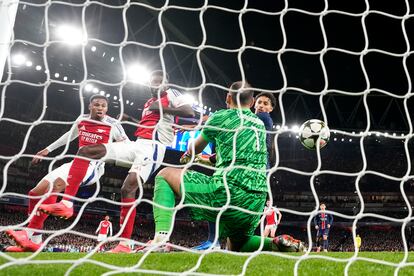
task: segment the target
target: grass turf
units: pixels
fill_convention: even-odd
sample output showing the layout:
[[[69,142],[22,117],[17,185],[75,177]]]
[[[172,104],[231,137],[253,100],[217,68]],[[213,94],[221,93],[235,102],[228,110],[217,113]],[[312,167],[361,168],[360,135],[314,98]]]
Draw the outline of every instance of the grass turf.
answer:
[[[77,253],[41,253],[32,260],[51,261],[56,263],[31,264],[17,263],[7,266],[12,263],[4,257],[0,257],[0,275],[64,275],[67,270],[72,267],[71,275],[98,275],[112,270],[101,265],[85,262],[73,268],[73,263],[80,260],[87,254]],[[148,271],[153,270],[168,272],[181,272],[189,270],[195,266],[200,256],[199,254],[174,252],[176,253],[152,253],[146,257],[140,268]],[[352,253],[329,252],[329,253],[311,254],[312,258],[301,261],[298,269],[299,275],[343,275],[347,263],[313,258],[323,256],[341,259],[351,258]],[[265,254],[261,254],[251,259],[247,267],[246,275],[293,275],[296,260]],[[205,256],[196,272],[216,274],[240,274],[248,256],[237,256],[224,253],[210,253]],[[393,275],[395,267],[366,261],[358,260],[349,267],[349,275]],[[143,255],[139,254],[104,254],[100,253],[92,256],[91,260],[97,261],[102,264],[113,265],[124,268],[136,265]],[[362,252],[357,256],[367,258],[395,263],[402,262],[404,255],[400,252]],[[401,269],[399,275],[414,275],[414,267],[406,267]],[[30,253],[14,253],[7,256],[22,260],[30,256]],[[414,253],[410,253],[408,262],[414,262]],[[151,275],[151,273],[141,272],[140,275]],[[293,253],[285,256],[301,256]],[[65,261],[69,263],[60,263],[56,261]]]

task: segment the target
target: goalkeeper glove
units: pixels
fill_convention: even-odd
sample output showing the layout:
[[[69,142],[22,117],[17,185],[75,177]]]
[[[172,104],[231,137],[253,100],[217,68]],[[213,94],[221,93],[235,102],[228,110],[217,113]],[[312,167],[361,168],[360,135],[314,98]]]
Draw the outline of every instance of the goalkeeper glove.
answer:
[[[214,168],[216,161],[216,156],[214,153],[213,155],[209,155],[197,154],[194,159],[194,163],[205,164],[203,165],[213,166]],[[183,164],[187,164],[191,159],[191,155],[189,152],[185,152],[181,158],[180,159],[180,163]]]
[[[181,156],[180,161],[180,163],[183,164],[188,164],[186,163],[190,162],[191,158],[192,155],[187,151]]]

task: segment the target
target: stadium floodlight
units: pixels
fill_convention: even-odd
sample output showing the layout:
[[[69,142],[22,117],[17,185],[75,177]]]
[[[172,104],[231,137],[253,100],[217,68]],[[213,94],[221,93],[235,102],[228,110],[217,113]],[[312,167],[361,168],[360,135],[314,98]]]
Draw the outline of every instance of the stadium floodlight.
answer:
[[[377,137],[381,135],[380,134],[378,131],[376,134]]]
[[[130,103],[131,107],[134,103],[132,102]]]
[[[94,87],[92,91],[94,92],[92,93],[96,93],[95,94],[99,92],[99,89],[95,87],[95,89]]]
[[[67,79],[67,76],[64,76],[63,80],[66,81],[67,81],[68,77]]]
[[[116,58],[112,57],[111,57],[110,61],[113,62],[114,62],[114,59]]]
[[[141,84],[148,83],[150,78],[150,71],[144,66],[138,64],[134,64],[129,66],[128,65],[127,74],[128,79],[135,83],[139,83]]]
[[[394,138],[396,135],[396,133],[393,133]]]
[[[129,100],[126,100],[126,104],[129,104]]]
[[[26,62],[26,57],[24,55],[20,54],[16,54],[12,56],[12,62],[16,65],[21,65]]]
[[[25,64],[27,67],[31,67],[33,65],[32,61],[28,60],[27,60]]]
[[[291,129],[294,133],[295,133],[299,132],[299,128],[298,125],[293,125]]]
[[[104,96],[105,95],[105,91],[101,90],[100,93],[100,95]]]
[[[60,74],[58,73],[56,73],[54,74],[55,78],[59,78]]]
[[[92,46],[91,49],[92,52],[95,52],[96,50],[96,46]]]
[[[280,125],[276,125],[276,129],[278,130],[282,127]]]
[[[38,65],[34,68],[38,71],[40,71],[42,68],[42,66]]]
[[[110,96],[109,92],[108,94],[107,92],[106,97],[109,98]]]
[[[77,45],[82,44],[85,40],[86,42],[86,36],[83,32],[81,28],[73,27],[75,26],[66,25],[62,25],[58,27],[57,32],[58,37],[68,44],[71,45]]]
[[[117,100],[118,98],[115,94],[113,97],[114,100]]]
[[[92,85],[91,84],[87,84],[85,87],[85,91],[89,92],[93,90],[94,89]]]
[[[335,136],[334,141],[337,141],[337,138]]]

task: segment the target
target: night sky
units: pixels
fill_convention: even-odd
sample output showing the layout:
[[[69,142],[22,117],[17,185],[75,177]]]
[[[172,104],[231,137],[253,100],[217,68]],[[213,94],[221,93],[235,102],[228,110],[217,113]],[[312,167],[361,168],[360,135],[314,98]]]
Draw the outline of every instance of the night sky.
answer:
[[[34,0],[20,3],[15,26],[15,40],[23,39],[27,43],[17,42],[12,46],[12,53],[26,53],[35,64],[40,64],[44,69],[43,52],[45,44],[47,60],[52,80],[63,81],[62,76],[68,76],[67,84],[53,82],[47,88],[48,108],[61,110],[75,116],[81,112],[79,100],[79,83],[85,77],[91,81],[96,80],[107,84],[94,84],[114,96],[122,92],[124,98],[135,102],[135,106],[126,106],[127,112],[134,112],[145,102],[149,95],[147,87],[131,83],[121,86],[122,75],[121,56],[125,64],[139,62],[151,70],[161,68],[161,55],[173,86],[178,85],[181,91],[202,99],[203,104],[215,110],[225,107],[224,102],[226,91],[217,86],[227,87],[234,81],[240,80],[243,72],[246,79],[258,92],[267,89],[279,97],[278,108],[272,113],[275,123],[282,124],[282,105],[286,124],[298,124],[310,118],[324,119],[320,103],[321,92],[326,93],[322,99],[330,128],[351,131],[366,130],[367,118],[362,92],[368,91],[367,102],[370,112],[371,130],[408,132],[408,119],[405,113],[403,96],[413,90],[411,81],[414,63],[410,50],[414,37],[414,17],[406,10],[414,10],[402,0],[386,1],[310,1],[302,0],[286,1],[248,1],[247,7],[245,1],[194,1],[172,0],[162,13],[160,27],[158,15],[165,2],[160,0],[144,1],[132,1],[128,8],[119,8],[127,1],[96,1],[86,7],[81,0],[69,1],[74,6],[56,3],[46,6],[46,1]],[[37,119],[41,112],[44,85],[37,87],[12,82],[6,89],[5,117],[9,111],[7,101],[19,101],[30,109],[31,120]],[[61,23],[82,27],[82,12],[85,12],[85,26],[88,36],[88,43],[85,47],[85,67],[82,61],[82,46],[69,47],[63,43],[56,43],[56,29]],[[11,80],[22,80],[42,85],[46,80],[46,73],[23,66],[12,66]],[[413,100],[409,98],[407,105],[411,115],[413,111]],[[119,111],[119,103],[114,103],[113,116]],[[206,86],[201,89],[203,71]],[[162,30],[164,31],[166,44],[162,44]],[[9,117],[21,116],[10,111]],[[94,53],[90,50],[93,45],[98,49]],[[60,76],[56,79],[53,72],[59,72]],[[102,4],[118,6],[114,8],[106,7]],[[83,97],[88,98],[90,93],[84,92]],[[126,29],[123,20],[124,10],[126,21]],[[345,95],[340,93],[348,91],[352,95]],[[46,29],[49,33],[49,40],[46,39]],[[19,118],[27,122],[30,118]],[[46,25],[45,14],[49,17]],[[60,106],[63,100],[66,107]]]

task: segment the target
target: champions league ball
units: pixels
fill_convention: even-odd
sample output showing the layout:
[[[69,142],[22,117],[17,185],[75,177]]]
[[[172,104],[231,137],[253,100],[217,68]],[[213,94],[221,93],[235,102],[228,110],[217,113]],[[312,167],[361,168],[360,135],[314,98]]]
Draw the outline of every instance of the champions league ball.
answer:
[[[322,148],[328,143],[330,136],[330,131],[324,122],[316,119],[312,119],[307,121],[302,124],[299,130],[299,137],[301,142],[307,149],[314,150],[317,148],[317,141],[320,136],[319,144],[320,142],[320,148]]]

